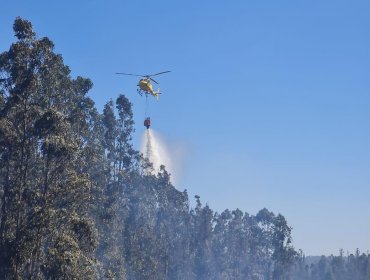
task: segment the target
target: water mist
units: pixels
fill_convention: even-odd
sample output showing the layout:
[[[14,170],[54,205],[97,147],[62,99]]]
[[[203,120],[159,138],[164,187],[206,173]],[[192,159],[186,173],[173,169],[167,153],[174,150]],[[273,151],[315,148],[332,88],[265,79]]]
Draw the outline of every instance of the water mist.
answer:
[[[174,173],[173,166],[169,152],[166,144],[163,138],[156,132],[149,128],[145,132],[142,139],[141,152],[143,153],[144,157],[148,159],[153,165],[153,171],[156,175],[160,169],[160,166],[163,165],[165,166],[167,171],[171,174],[171,182],[173,183],[175,182],[174,177]]]

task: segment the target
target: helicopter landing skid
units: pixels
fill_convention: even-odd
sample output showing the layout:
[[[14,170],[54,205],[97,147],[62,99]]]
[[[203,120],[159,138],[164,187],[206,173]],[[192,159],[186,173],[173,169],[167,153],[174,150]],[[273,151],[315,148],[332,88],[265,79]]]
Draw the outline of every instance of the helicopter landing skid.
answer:
[[[143,95],[143,91],[138,89],[137,90],[138,93],[141,97]]]

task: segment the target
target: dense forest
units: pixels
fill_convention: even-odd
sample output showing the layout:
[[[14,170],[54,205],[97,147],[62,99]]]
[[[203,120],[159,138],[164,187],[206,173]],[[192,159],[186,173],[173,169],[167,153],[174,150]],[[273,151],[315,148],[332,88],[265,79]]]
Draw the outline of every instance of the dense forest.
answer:
[[[163,165],[158,173],[153,172],[152,164],[133,148],[131,136],[134,130],[133,114],[130,101],[122,95],[106,103],[103,112],[98,111],[88,93],[93,85],[89,79],[78,76],[73,78],[61,55],[54,52],[54,43],[47,38],[38,38],[29,21],[17,17],[13,25],[16,41],[0,56],[0,279],[226,279],[370,279],[369,256],[359,253],[346,257],[322,257],[318,262],[309,264],[302,253],[298,253],[292,246],[291,229],[283,216],[263,209],[253,216],[238,210],[216,213],[207,205],[202,204],[199,196],[195,196],[195,206],[191,209],[187,191],[178,191],[170,182],[170,176]]]
[[[361,253],[357,248],[355,254],[351,254],[347,253],[345,257],[342,248],[337,256],[332,255],[328,257],[324,256],[318,257],[305,257],[302,251],[299,257],[295,261],[291,274],[292,279],[303,280],[365,280],[370,279],[370,254]]]

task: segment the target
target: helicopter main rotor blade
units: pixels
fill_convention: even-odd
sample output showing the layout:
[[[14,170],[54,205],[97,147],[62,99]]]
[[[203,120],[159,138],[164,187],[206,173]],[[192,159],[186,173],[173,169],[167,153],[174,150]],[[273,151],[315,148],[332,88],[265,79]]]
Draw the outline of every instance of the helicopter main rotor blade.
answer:
[[[136,74],[124,73],[118,72],[114,74],[126,75],[135,76],[143,77],[147,77],[144,75],[140,75]]]
[[[153,79],[154,78],[149,77],[150,80],[157,84],[159,83]]]
[[[148,75],[149,77],[158,75],[168,73],[172,71],[162,71],[164,72],[155,73],[157,74]]]

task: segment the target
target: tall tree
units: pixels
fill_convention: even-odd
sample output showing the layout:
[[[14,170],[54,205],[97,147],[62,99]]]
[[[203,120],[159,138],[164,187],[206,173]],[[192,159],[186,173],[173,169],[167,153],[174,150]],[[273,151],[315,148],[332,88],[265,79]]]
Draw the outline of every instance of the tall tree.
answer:
[[[82,278],[88,279],[94,277],[94,262],[92,253],[95,247],[94,223],[87,216],[90,183],[87,174],[82,172],[84,164],[81,156],[83,139],[80,134],[80,129],[70,108],[75,108],[75,113],[83,111],[74,105],[74,100],[85,100],[86,91],[78,87],[79,83],[71,78],[69,68],[63,64],[62,57],[53,52],[53,43],[47,38],[37,39],[29,21],[17,17],[13,27],[18,41],[13,44],[8,51],[0,55],[0,74],[5,78],[1,81],[0,134],[0,173],[1,205],[0,216],[0,274],[9,279],[26,279],[53,278],[57,279]],[[90,81],[79,77],[79,81],[90,86]]]
[[[170,181],[170,175],[163,165],[155,175],[149,162],[133,149],[131,141],[134,125],[131,104],[125,96],[121,95],[114,101],[108,101],[101,115],[97,110],[94,103],[87,95],[92,86],[91,80],[80,77],[73,79],[61,56],[53,52],[53,42],[46,38],[37,39],[30,22],[18,18],[13,25],[17,40],[7,52],[0,54],[0,277],[7,279],[129,279],[289,279],[291,265],[296,255],[291,243],[291,230],[284,217],[263,209],[255,216],[244,213],[238,209],[217,214],[207,205],[203,206],[197,195],[195,209],[190,209],[187,193],[176,190]],[[339,265],[349,275],[349,271],[358,270],[357,277],[369,274],[369,258],[358,253]],[[300,275],[330,277],[337,275],[332,259],[324,259],[325,269],[321,271],[319,265]],[[305,267],[303,258],[300,268]]]

